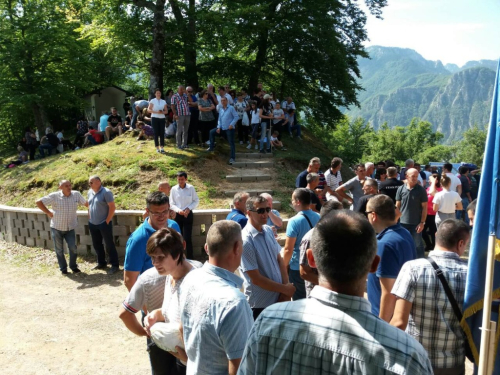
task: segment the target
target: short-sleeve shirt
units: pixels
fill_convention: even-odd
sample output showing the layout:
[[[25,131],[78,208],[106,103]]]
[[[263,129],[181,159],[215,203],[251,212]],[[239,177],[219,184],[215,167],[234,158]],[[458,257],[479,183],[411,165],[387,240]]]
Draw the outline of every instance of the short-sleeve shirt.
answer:
[[[166,105],[166,101],[162,99],[158,99],[154,98],[148,103],[152,104],[152,109],[153,111],[157,111],[164,110],[164,109]],[[165,114],[163,113],[160,114],[156,113],[151,113],[151,117],[158,118],[165,118]]]
[[[112,192],[108,189],[102,186],[101,187],[98,192],[94,192],[91,188],[88,192],[89,216],[89,222],[94,225],[98,225],[103,223],[106,219],[109,212],[109,208],[108,204],[115,201]]]
[[[364,193],[362,189],[363,186],[361,182],[357,176],[355,176],[355,177],[349,180],[345,183],[342,185],[345,189],[350,191],[351,192],[354,204],[353,205],[353,210],[357,212],[357,207],[359,199],[364,195]],[[366,177],[367,180],[370,177]]]
[[[379,192],[382,194],[389,196],[393,201],[395,204],[396,198],[396,194],[399,187],[404,184],[403,182],[395,178],[389,178],[384,181],[381,182],[379,186]]]
[[[366,209],[368,201],[374,196],[376,195],[372,194],[369,194],[371,195],[365,195],[360,198],[357,205],[356,211],[363,214],[363,215],[367,216],[365,212],[366,212]]]
[[[176,110],[176,114],[179,116],[189,116],[190,114],[188,102],[188,98],[186,94],[181,95],[177,93],[172,96],[171,101],[171,105],[175,106]]]
[[[310,267],[307,255],[307,249],[311,248],[310,246],[310,242],[314,229],[314,228],[308,232],[303,236],[300,246],[300,265],[309,266],[314,273],[318,274],[317,268]],[[310,294],[315,285],[309,281],[305,280],[306,296],[308,298]]]
[[[286,230],[286,237],[292,238],[296,238],[293,253],[289,264],[291,270],[299,270],[300,245],[303,237],[306,233],[316,225],[319,220],[320,216],[319,214],[310,210],[305,210],[300,212],[289,220]],[[308,218],[311,224],[310,225],[306,217]]]
[[[404,228],[399,224],[397,224],[386,228],[377,235],[377,255],[381,258],[376,272],[368,275],[367,289],[368,299],[371,305],[371,310],[374,315],[379,316],[380,307],[381,289],[379,278],[385,278],[396,279],[403,265],[408,261],[416,259],[416,248],[412,237],[408,230]]]
[[[122,119],[120,115],[110,115],[107,120],[111,125],[112,127],[116,127],[119,123],[122,123]]]
[[[451,173],[446,173],[446,174],[450,179],[451,180],[450,191],[457,191],[457,187],[460,186],[461,186],[462,183],[460,179],[456,176]]]
[[[89,131],[90,134],[94,139],[97,143],[102,143],[103,139],[103,137],[97,130],[91,129]]]
[[[423,208],[421,203],[427,203],[428,199],[426,190],[419,184],[415,185],[412,189],[408,189],[407,185],[405,184],[398,188],[396,195],[396,201],[401,201],[401,206],[400,210],[402,215],[399,221],[404,224],[417,225],[421,222],[421,216]]]
[[[437,204],[439,208],[438,209],[439,212],[448,214],[455,213],[456,209],[456,204],[461,202],[462,200],[459,194],[455,191],[448,191],[443,189],[443,190],[434,195],[433,204]]]
[[[342,181],[341,171],[337,171],[334,175],[331,171],[331,169],[328,169],[324,174],[326,185],[331,188],[331,190],[335,191],[339,186]]]
[[[165,285],[166,276],[160,275],[157,270],[153,267],[144,272],[137,280],[131,289],[129,294],[123,302],[123,307],[128,311],[133,314],[137,313],[144,305],[149,312],[162,307]]]
[[[271,219],[272,218],[268,217],[268,220],[266,224],[271,227],[275,227],[275,228],[279,229],[280,227],[274,224]],[[270,211],[275,214],[277,217],[281,217],[279,212],[277,210],[273,209]]]
[[[228,374],[228,360],[242,358],[248,335],[254,322],[252,312],[244,295],[239,290],[242,286],[243,280],[228,270],[218,267],[206,262],[203,267],[190,272],[185,278],[180,288],[181,308],[181,318],[185,348],[188,357],[187,374]]]
[[[54,213],[50,223],[50,227],[62,231],[69,231],[74,229],[78,226],[77,213],[77,209],[78,205],[84,205],[86,202],[85,198],[77,191],[71,191],[70,196],[65,196],[61,191],[51,193],[41,199],[42,203],[46,206],[52,206]]]
[[[246,107],[247,109],[248,105],[245,101],[240,102],[236,101],[234,104],[234,107],[238,115],[240,120],[243,118],[243,115],[246,111]]]
[[[282,280],[281,273],[277,258],[281,251],[281,247],[276,240],[272,230],[268,225],[263,225],[261,233],[249,223],[248,223],[242,231],[243,247],[240,269],[245,281],[243,285],[245,295],[251,308],[264,308],[277,302],[281,293],[268,291],[256,285],[252,284],[251,280],[246,271],[258,270],[261,275],[273,281],[281,284]]]
[[[471,189],[471,184],[468,176],[460,175],[456,176],[460,179],[462,186],[462,191],[461,198],[468,198],[467,193],[470,193]]]
[[[152,234],[157,231],[149,224],[149,218],[146,218],[142,224],[130,235],[126,245],[126,251],[124,265],[124,270],[129,271],[140,272],[141,274],[147,270],[153,267],[153,265],[150,257],[146,252],[146,245]],[[174,229],[180,233],[181,233],[180,229],[177,223],[173,220],[168,219],[167,226]]]
[[[197,117],[199,116],[198,113],[199,112],[198,105],[194,106],[189,106],[190,113],[195,116]],[[199,99],[195,96],[197,95],[191,95],[190,94],[192,103],[196,103],[198,100]]]
[[[306,169],[299,174],[296,179],[296,188],[304,188],[307,186],[307,182],[306,178],[309,172]]]
[[[199,111],[199,120],[202,121],[211,121],[216,120],[214,116],[213,111]],[[212,102],[209,100],[205,100],[200,98],[198,101],[198,105],[204,108],[209,108],[212,106]]]
[[[248,219],[244,213],[237,209],[232,209],[232,211],[227,215],[226,220],[231,220],[236,222],[240,225],[242,229],[247,225]]]
[[[310,189],[305,189],[309,192],[311,199],[311,204],[314,204],[317,211],[319,212],[321,209],[321,202],[320,200],[314,191]]]
[[[143,128],[144,132],[145,135],[148,136],[154,136],[154,131],[152,127],[152,126],[145,124]]]
[[[283,119],[279,119],[280,116],[281,118],[284,114],[284,111],[281,109],[273,109],[273,114],[274,120],[273,118],[273,123],[276,124],[281,121],[283,121]]]

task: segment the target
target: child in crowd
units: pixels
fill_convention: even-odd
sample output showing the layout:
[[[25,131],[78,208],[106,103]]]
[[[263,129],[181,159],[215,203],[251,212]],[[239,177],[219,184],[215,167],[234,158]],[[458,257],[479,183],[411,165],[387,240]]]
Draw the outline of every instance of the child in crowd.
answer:
[[[123,130],[125,131],[130,130],[132,129],[131,124],[133,116],[133,112],[132,110],[128,110],[127,113],[127,115],[125,119]]]
[[[154,135],[154,133],[153,129],[150,125],[146,125],[143,121],[138,121],[136,126],[139,131],[140,132],[138,138],[137,136],[137,140],[144,140],[153,139]]]
[[[285,119],[285,115],[283,109],[281,109],[281,105],[279,101],[276,101],[274,105],[273,113],[272,128],[273,135],[275,131],[280,135],[282,131],[282,127]],[[281,140],[281,136],[278,136],[278,139]]]
[[[8,162],[5,166],[5,168],[12,168],[16,166],[17,165],[24,164],[28,163],[28,152],[24,150],[22,146],[18,146],[17,149],[19,152],[18,159],[13,161]]]
[[[251,126],[252,131],[250,144],[247,147],[247,149],[251,149],[253,144],[254,146],[255,144],[255,150],[258,150],[259,148],[258,140],[259,136],[260,125],[259,108],[258,110],[256,101],[251,101],[251,108],[249,114],[250,114]]]
[[[282,151],[286,151],[286,149],[283,145],[283,144],[279,139],[279,132],[277,131],[273,131],[271,138],[271,143],[274,148],[278,148]]]
[[[247,125],[243,125],[243,118],[246,114],[248,106],[247,102],[243,100],[243,96],[240,92],[237,95],[237,100],[234,104],[234,107],[239,117],[236,128],[238,132],[238,137],[240,145],[242,145],[248,141],[249,129],[248,122]]]

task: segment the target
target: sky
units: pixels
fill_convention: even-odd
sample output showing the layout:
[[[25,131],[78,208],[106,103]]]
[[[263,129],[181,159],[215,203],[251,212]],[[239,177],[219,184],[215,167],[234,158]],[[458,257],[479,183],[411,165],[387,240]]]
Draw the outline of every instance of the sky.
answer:
[[[383,10],[382,21],[369,14],[366,27],[369,40],[364,46],[378,45],[392,47],[410,48],[416,51],[428,60],[441,60],[442,64],[453,63],[461,66],[468,61],[481,59],[498,60],[500,56],[500,0],[388,0],[388,4]]]

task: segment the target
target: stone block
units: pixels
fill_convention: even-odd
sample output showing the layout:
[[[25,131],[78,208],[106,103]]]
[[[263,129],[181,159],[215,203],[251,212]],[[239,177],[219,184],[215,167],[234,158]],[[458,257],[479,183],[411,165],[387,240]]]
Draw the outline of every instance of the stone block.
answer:
[[[45,230],[45,223],[41,221],[34,221],[33,224],[33,229],[38,230]],[[48,231],[50,228],[50,224],[47,228]]]
[[[75,228],[75,234],[80,235],[86,235],[88,232],[88,226],[87,226],[80,224]]]
[[[115,236],[115,243],[118,247],[119,246],[125,247],[128,240],[129,236]]]
[[[118,255],[120,258],[124,258],[125,256],[125,250],[126,252],[125,246],[116,246],[116,248]]]
[[[113,234],[116,236],[126,236],[128,239],[128,237],[130,234],[130,228],[129,226],[121,225],[115,225],[117,226],[113,226]]]
[[[90,235],[77,235],[77,244],[82,245],[92,245],[92,239]]]
[[[225,220],[227,216],[227,214],[217,214],[213,216],[216,216],[216,221]],[[209,228],[206,228],[207,232]]]
[[[226,177],[226,181],[229,182],[242,182],[242,176],[236,175],[227,175]]]
[[[40,231],[42,230],[38,231],[38,237],[39,237],[46,240],[51,240],[51,232],[46,230],[42,231]]]
[[[12,220],[14,228],[23,228],[24,226],[23,221],[18,219],[14,219],[13,222]]]
[[[140,223],[139,216],[119,215],[120,216],[115,216],[115,217],[117,221],[117,225],[129,226],[133,229],[134,229],[141,224]]]
[[[37,217],[38,215],[34,213],[28,213],[27,216],[27,220],[28,220],[32,222],[33,222],[37,221]]]
[[[15,242],[21,245],[26,245],[26,241],[25,237],[20,236],[16,236],[15,238]]]
[[[35,246],[35,238],[30,237],[26,237],[26,246],[33,247]]]
[[[27,213],[23,212],[17,212],[17,219],[22,220],[26,220],[27,218]]]
[[[26,237],[30,237],[30,233],[29,229],[25,228],[19,228],[19,235],[22,236]]]
[[[48,248],[47,243],[47,242],[49,242],[44,239],[37,237],[39,238],[35,238],[35,246],[38,247],[47,249]]]
[[[204,214],[199,213],[195,213],[193,216],[193,226],[195,225],[199,225],[203,224],[207,225],[211,225],[212,221],[212,214],[210,213],[202,213]]]

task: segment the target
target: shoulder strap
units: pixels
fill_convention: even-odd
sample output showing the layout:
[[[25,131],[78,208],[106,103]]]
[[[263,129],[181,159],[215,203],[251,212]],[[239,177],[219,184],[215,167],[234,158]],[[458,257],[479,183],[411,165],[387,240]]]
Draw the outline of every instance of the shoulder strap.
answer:
[[[311,229],[313,228],[313,226],[309,218],[302,212],[300,212],[301,215],[305,217]]]
[[[436,263],[430,256],[426,259],[430,262],[434,269],[436,275],[440,281],[442,285],[457,318],[460,323],[462,319],[462,312],[461,312],[457,302],[444,276],[442,271]]]

